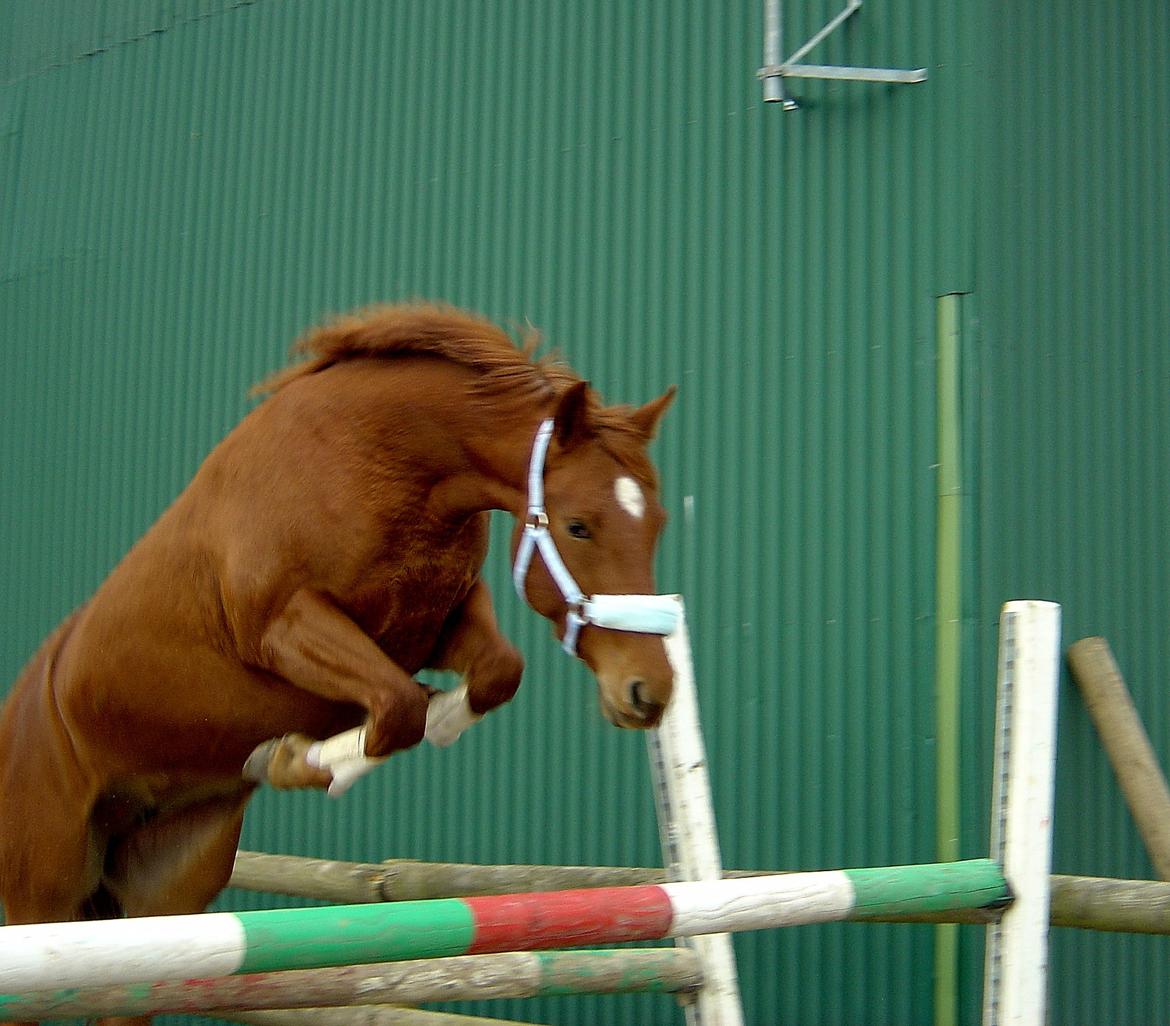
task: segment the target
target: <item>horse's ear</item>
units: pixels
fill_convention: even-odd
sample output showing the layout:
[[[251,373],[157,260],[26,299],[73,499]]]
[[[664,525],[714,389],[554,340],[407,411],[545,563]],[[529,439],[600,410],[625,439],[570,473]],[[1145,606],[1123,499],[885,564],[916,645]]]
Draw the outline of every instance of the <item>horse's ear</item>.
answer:
[[[584,381],[578,381],[564,392],[560,398],[554,416],[556,441],[564,449],[569,449],[593,436],[594,430],[589,418],[589,383]]]
[[[637,430],[648,440],[655,436],[658,422],[672,402],[677,390],[676,386],[671,386],[664,394],[633,411],[630,418]]]

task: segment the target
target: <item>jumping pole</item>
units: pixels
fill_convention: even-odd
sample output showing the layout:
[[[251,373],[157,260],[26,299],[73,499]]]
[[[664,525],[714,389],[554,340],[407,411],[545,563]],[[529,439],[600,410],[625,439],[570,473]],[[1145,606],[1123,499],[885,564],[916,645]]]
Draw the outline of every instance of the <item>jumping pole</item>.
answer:
[[[33,990],[224,976],[288,969],[313,968],[469,954],[550,949],[761,929],[880,916],[887,912],[997,906],[1010,898],[1000,867],[989,859],[955,863],[826,871],[706,882],[409,902],[15,926],[0,928],[0,1014],[14,993]]]

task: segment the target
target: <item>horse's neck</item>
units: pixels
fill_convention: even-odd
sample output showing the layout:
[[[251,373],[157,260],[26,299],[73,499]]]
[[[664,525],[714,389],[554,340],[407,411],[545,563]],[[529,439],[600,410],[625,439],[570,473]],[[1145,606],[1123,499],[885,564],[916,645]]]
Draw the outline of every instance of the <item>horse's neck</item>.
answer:
[[[467,457],[467,465],[462,472],[452,475],[448,486],[449,502],[463,513],[498,508],[523,518],[527,505],[527,476],[533,442],[539,425],[545,414],[543,410],[506,408],[495,411],[486,406],[464,416],[451,418],[450,425]]]
[[[437,514],[456,519],[490,509],[501,509],[523,517],[526,505],[528,463],[537,428],[546,413],[541,406],[503,396],[498,401],[488,398],[469,399],[467,371],[436,360],[403,361],[373,364],[387,376],[370,374],[371,365],[338,366],[329,381],[318,382],[335,393],[331,400],[349,410],[361,409],[358,448],[377,460],[379,450],[390,449],[414,461],[419,481],[432,489],[428,501]]]

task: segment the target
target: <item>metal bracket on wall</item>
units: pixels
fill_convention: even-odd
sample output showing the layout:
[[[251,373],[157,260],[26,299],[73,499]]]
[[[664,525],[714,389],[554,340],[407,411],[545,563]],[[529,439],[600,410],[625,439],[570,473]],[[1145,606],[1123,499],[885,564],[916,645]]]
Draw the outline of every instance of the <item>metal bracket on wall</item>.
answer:
[[[846,8],[834,18],[786,60],[782,59],[782,0],[765,0],[765,30],[764,65],[756,75],[763,80],[765,102],[781,103],[784,110],[796,110],[799,106],[798,102],[786,94],[783,80],[787,77],[906,84],[926,81],[927,71],[923,68],[909,70],[811,65],[799,63],[809,52],[861,8],[862,0],[848,0]]]

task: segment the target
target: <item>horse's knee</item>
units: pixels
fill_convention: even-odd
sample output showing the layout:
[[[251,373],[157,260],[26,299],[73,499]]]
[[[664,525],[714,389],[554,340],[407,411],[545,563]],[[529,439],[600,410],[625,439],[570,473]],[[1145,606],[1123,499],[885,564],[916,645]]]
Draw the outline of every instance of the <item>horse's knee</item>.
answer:
[[[473,712],[483,714],[511,700],[518,689],[524,669],[524,661],[518,649],[504,641],[499,647],[483,658],[467,676],[469,700]]]
[[[402,692],[397,691],[383,693],[369,708],[365,755],[372,758],[384,757],[419,744],[423,739],[426,727],[427,708],[430,691],[421,685],[417,685],[412,689]]]

